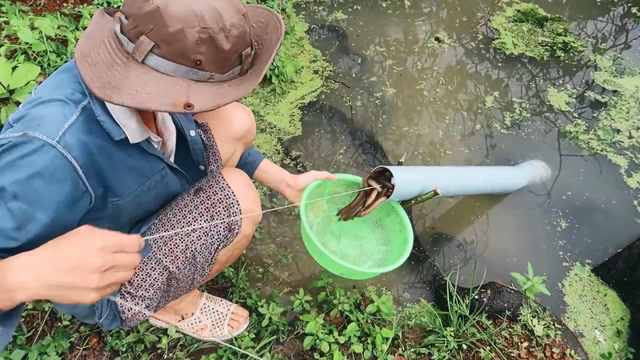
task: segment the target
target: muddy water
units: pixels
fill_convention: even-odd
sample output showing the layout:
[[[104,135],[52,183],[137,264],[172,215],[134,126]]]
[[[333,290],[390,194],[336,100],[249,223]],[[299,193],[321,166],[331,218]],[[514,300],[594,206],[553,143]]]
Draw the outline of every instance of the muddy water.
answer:
[[[381,284],[393,290],[399,299],[410,299],[429,293],[424,283],[437,266],[444,272],[461,269],[464,284],[470,285],[473,267],[479,279],[510,282],[510,272],[524,272],[530,261],[536,272],[547,276],[553,296],[542,300],[557,311],[563,310],[558,284],[564,277],[570,263],[577,261],[599,264],[636,238],[640,232],[640,216],[632,201],[638,197],[625,184],[616,166],[600,156],[591,156],[562,139],[555,125],[568,120],[545,104],[548,86],[582,86],[589,83],[592,64],[585,58],[566,65],[554,61],[538,62],[506,57],[491,49],[487,21],[499,6],[494,0],[471,1],[461,0],[388,2],[354,0],[342,3],[316,2],[303,9],[313,27],[310,32],[317,47],[321,48],[337,69],[331,81],[335,86],[326,92],[320,102],[310,105],[303,120],[304,135],[289,141],[288,149],[302,154],[298,159],[304,167],[362,175],[375,164],[394,164],[404,156],[408,165],[507,165],[533,159],[543,159],[554,171],[548,182],[505,196],[484,196],[436,200],[412,209],[419,243],[415,251],[428,254],[430,261],[416,253],[402,268],[373,280],[352,285]],[[323,271],[308,255],[300,239],[298,217],[294,210],[266,214],[260,238],[255,240],[247,255],[251,263],[264,270],[252,281],[266,291],[306,286]],[[584,0],[535,1],[548,11],[568,17],[575,32],[591,43],[639,64],[640,29],[629,8],[633,2]],[[530,109],[518,123],[513,107],[519,100]],[[265,208],[281,205],[283,201],[274,195],[266,200]],[[580,113],[588,116],[592,110],[590,103],[581,103]],[[510,117],[515,127],[504,124]]]

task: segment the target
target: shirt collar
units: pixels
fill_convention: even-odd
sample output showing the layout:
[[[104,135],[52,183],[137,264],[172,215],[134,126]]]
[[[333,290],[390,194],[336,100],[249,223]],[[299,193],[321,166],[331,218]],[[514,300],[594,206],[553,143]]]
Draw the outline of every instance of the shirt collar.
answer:
[[[136,110],[129,108],[105,102],[106,107],[111,114],[116,123],[121,127],[129,141],[133,144],[139,143],[149,138],[154,138],[155,136],[144,124],[139,114]]]

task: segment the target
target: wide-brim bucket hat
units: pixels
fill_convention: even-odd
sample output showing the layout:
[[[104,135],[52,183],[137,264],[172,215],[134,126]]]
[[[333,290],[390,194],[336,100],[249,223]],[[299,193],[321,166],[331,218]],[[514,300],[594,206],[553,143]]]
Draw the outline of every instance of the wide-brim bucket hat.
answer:
[[[280,16],[272,10],[258,5],[246,5],[240,0],[126,0],[121,9],[103,9],[96,12],[90,24],[79,40],[75,52],[75,59],[81,78],[92,93],[103,101],[140,110],[192,113],[212,110],[241,99],[259,85],[276,55],[284,37],[284,24]]]

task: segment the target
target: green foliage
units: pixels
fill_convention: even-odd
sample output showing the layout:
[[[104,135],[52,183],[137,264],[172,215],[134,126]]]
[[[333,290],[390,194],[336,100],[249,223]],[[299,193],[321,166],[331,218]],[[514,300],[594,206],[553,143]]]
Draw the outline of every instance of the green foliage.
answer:
[[[497,341],[500,335],[506,328],[506,324],[496,325],[481,311],[472,311],[471,300],[478,293],[470,293],[465,297],[461,296],[457,287],[458,280],[457,275],[455,281],[447,280],[447,305],[448,311],[442,311],[425,302],[409,307],[403,318],[410,317],[405,326],[409,329],[417,327],[425,330],[425,336],[420,345],[407,349],[408,354],[426,355],[434,360],[456,358],[463,358],[461,354],[483,354],[491,358],[503,358],[508,350],[503,344]]]
[[[39,66],[26,62],[15,66],[10,63],[4,58],[0,56],[0,125],[4,125],[11,114],[16,110],[19,103],[23,102],[37,85],[36,81],[40,74],[41,70]]]
[[[557,338],[561,335],[561,327],[557,324],[554,321],[550,314],[545,310],[533,303],[528,303],[522,307],[519,319],[520,323],[526,327],[530,332],[540,339],[547,339],[548,337]]]
[[[569,273],[562,283],[565,301],[567,305],[565,320],[569,327],[584,338],[582,342],[590,358],[595,359],[605,358],[618,360],[627,359],[632,351],[628,348],[627,344],[630,313],[615,292],[594,275],[589,267],[577,264]]]
[[[531,299],[534,299],[537,295],[541,293],[546,295],[550,295],[550,293],[544,284],[546,277],[539,276],[535,275],[532,265],[529,262],[528,265],[527,274],[524,275],[519,273],[510,273],[515,278],[524,294]]]
[[[539,60],[545,60],[555,56],[561,59],[567,59],[575,55],[583,53],[586,49],[585,42],[571,33],[568,22],[561,17],[548,14],[539,6],[532,4],[516,3],[515,5],[507,6],[499,13],[492,17],[490,24],[491,28],[497,33],[492,45],[510,56],[524,55]]]
[[[44,73],[49,74],[67,61],[72,58],[75,45],[91,17],[94,9],[87,7],[72,9],[66,9],[60,14],[51,14],[35,15],[31,13],[29,8],[6,0],[1,0],[0,5],[0,28],[4,28],[0,38],[0,55],[9,58],[16,64],[31,62],[41,67]]]

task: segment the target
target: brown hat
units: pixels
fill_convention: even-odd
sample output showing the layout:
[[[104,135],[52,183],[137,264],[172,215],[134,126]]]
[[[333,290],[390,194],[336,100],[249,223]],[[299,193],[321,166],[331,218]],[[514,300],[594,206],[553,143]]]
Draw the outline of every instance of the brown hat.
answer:
[[[270,66],[283,39],[284,25],[279,15],[270,9],[255,5],[246,5],[240,0],[126,0],[120,10],[107,9],[96,12],[89,26],[78,42],[75,53],[75,58],[81,77],[90,90],[100,99],[118,105],[144,110],[193,113],[212,110],[242,98],[258,86]]]

